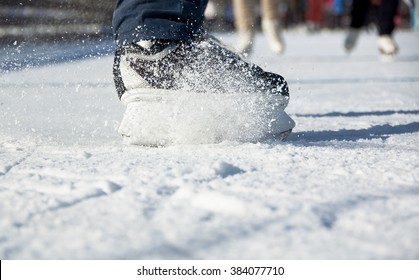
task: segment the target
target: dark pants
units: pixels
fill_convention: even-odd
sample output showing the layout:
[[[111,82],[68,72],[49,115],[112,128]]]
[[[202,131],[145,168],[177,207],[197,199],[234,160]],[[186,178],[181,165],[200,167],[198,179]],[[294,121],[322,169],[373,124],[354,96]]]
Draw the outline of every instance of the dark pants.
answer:
[[[118,0],[113,15],[113,30],[116,41],[118,45],[128,44],[134,41],[156,39],[179,40],[187,40],[200,33],[201,31],[204,18],[204,11],[208,0]]]
[[[377,8],[377,24],[379,35],[391,35],[395,27],[394,20],[395,15],[396,15],[399,3],[399,0],[381,0],[381,2]],[[364,26],[368,18],[369,12],[372,7],[369,0],[353,0],[352,8],[351,13],[351,22],[350,27],[355,28],[360,28]]]

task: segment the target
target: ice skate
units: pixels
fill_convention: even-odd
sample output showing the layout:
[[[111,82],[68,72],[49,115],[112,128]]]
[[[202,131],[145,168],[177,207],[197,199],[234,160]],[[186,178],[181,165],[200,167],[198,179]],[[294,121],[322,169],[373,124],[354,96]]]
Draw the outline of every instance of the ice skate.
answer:
[[[344,45],[345,49],[348,53],[352,51],[354,48],[356,44],[360,34],[360,30],[359,29],[351,28],[350,29],[345,39]]]
[[[398,47],[393,38],[389,35],[380,35],[377,42],[378,44],[378,48],[379,50],[383,55],[392,57],[393,56],[397,53],[398,49]]]
[[[284,52],[285,46],[280,30],[279,22],[276,20],[262,20],[262,29],[264,34],[268,41],[270,48],[277,54],[281,54]]]
[[[165,145],[175,142],[218,142],[224,140],[247,140],[251,141],[265,133],[276,135],[292,129],[294,124],[289,121],[287,127],[282,123],[276,125],[277,112],[283,112],[288,103],[289,96],[287,83],[282,76],[264,71],[258,66],[243,61],[238,55],[223,47],[212,38],[202,38],[198,40],[186,42],[164,41],[142,41],[117,49],[114,64],[114,80],[118,94],[123,104],[127,106],[119,131],[129,144],[158,145]],[[191,140],[200,135],[208,135],[208,139]],[[237,127],[241,127],[243,135],[237,135]]]
[[[237,32],[238,38],[238,42],[235,48],[235,49],[239,54],[246,55],[251,53],[252,49],[254,34],[253,30],[242,30]]]

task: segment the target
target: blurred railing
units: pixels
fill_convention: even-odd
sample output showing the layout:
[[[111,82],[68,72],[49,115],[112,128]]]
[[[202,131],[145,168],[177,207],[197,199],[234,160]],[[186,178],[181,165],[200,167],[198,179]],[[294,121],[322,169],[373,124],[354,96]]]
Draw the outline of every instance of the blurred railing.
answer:
[[[90,36],[107,35],[111,34],[111,23],[113,10],[116,0],[110,0],[90,1],[88,0],[0,0],[0,39],[12,39],[35,40],[38,38],[60,38],[65,39],[77,36]]]

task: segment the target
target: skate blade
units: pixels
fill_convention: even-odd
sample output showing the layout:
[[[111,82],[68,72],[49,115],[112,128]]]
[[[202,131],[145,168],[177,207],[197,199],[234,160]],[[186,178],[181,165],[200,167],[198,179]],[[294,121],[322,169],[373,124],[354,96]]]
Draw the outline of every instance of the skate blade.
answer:
[[[279,141],[283,141],[284,140],[291,134],[292,130],[293,129],[289,129],[289,130],[272,135],[272,139]]]
[[[380,60],[385,63],[390,63],[395,61],[395,54],[391,54],[381,53],[381,58]]]

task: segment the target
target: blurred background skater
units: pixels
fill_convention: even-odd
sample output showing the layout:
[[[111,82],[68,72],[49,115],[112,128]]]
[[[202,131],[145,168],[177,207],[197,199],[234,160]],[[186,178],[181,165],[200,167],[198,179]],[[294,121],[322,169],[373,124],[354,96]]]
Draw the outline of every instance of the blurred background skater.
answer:
[[[320,31],[323,24],[324,18],[324,12],[325,0],[306,0],[306,16],[307,28],[309,32],[315,32]]]
[[[242,54],[246,54],[252,52],[252,45],[256,27],[256,12],[259,10],[257,5],[259,1],[253,0],[233,0],[233,4],[235,21],[235,27],[239,37],[239,40],[236,46],[236,51]],[[260,0],[261,21],[262,31],[265,36],[272,51],[278,54],[283,54],[285,47],[285,43],[282,36],[281,27],[279,16],[279,4],[280,0]]]
[[[398,47],[392,35],[395,28],[395,22],[394,20],[398,10],[399,0],[353,0],[352,5],[350,27],[345,40],[344,45],[345,49],[349,52],[353,50],[356,44],[360,34],[361,28],[364,27],[367,21],[369,13],[373,7],[377,7],[377,18],[375,21],[378,31],[378,48],[381,53],[387,55],[393,55],[397,53]]]
[[[233,21],[234,21],[233,17],[232,6],[231,2],[228,0],[209,0],[204,14],[205,18],[206,29],[213,31],[220,31],[222,32],[226,30],[230,30],[233,26]]]

